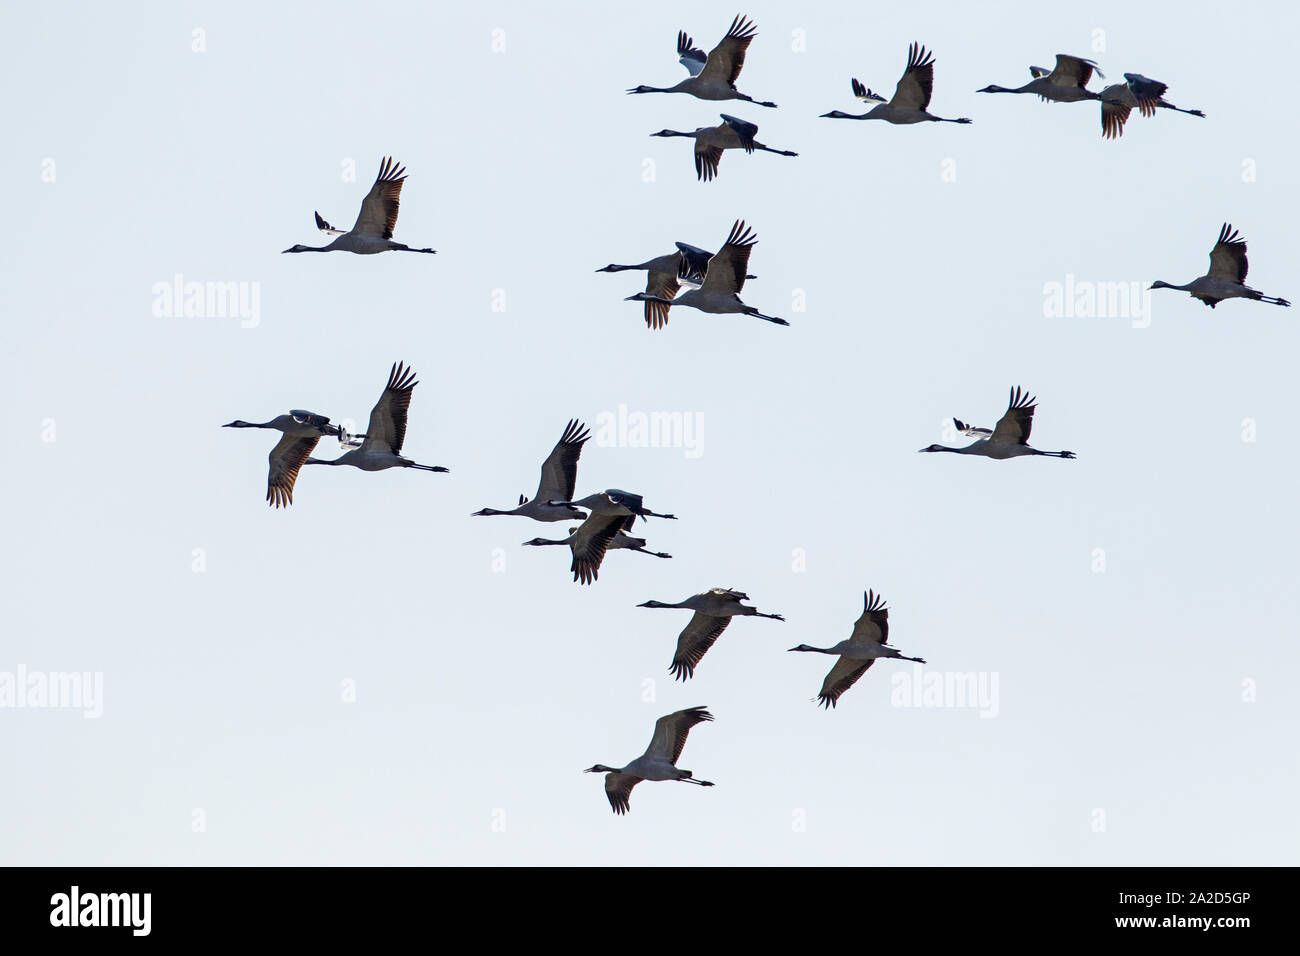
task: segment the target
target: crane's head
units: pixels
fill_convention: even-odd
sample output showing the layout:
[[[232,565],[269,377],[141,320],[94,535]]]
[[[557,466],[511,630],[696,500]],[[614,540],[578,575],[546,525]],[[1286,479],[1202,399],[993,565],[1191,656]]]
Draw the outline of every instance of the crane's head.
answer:
[[[600,764],[596,764],[582,772],[587,773],[606,773],[619,772],[614,768],[609,767]]]
[[[282,254],[287,253],[299,253],[309,251],[315,251],[311,248],[301,244],[295,244],[294,246],[282,251]]]

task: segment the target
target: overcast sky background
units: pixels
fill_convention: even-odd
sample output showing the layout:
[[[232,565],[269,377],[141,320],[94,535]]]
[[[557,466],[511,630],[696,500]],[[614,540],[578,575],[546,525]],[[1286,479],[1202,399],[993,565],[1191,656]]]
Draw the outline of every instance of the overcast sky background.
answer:
[[[0,43],[7,134],[0,170],[11,228],[0,234],[8,451],[1,670],[103,672],[103,717],[67,710],[0,709],[0,858],[15,864],[1275,864],[1296,863],[1298,603],[1295,441],[1297,310],[1232,300],[1212,311],[1181,292],[1153,292],[1148,328],[1125,317],[1047,317],[1044,288],[1050,282],[1186,282],[1203,273],[1222,221],[1250,239],[1251,285],[1299,301],[1296,132],[1283,116],[1299,13],[1284,4],[1089,4],[1071,11],[1043,4],[747,4],[759,30],[738,87],[779,110],[622,91],[677,83],[676,30],[710,50],[740,7],[698,2],[625,9],[604,4],[304,4],[29,4],[10,8]],[[627,487],[681,520],[638,526],[672,561],[614,551],[591,588],[571,583],[568,550],[519,547],[568,526],[468,515],[534,493],[540,463],[572,416],[591,424],[624,404],[632,412],[684,412],[702,425],[698,458],[681,448],[585,447],[577,493]],[[452,473],[305,468],[287,511],[263,503],[272,433],[219,428],[303,408],[363,424],[396,359],[419,373],[404,452]],[[868,586],[889,600],[892,642],[936,671],[998,676],[998,712],[891,704],[904,663],[877,663],[829,714],[810,703],[833,659],[785,649],[847,638]],[[743,299],[792,326],[674,309],[666,331],[648,332],[632,295],[645,277],[592,270],[667,253],[677,239],[716,250],[737,217],[758,231]],[[975,93],[988,83],[1018,87],[1059,51],[1095,57],[1112,80],[1135,70],[1170,83],[1169,100],[1209,115],[1133,117],[1120,142],[1102,141],[1097,106]],[[591,763],[623,764],[643,752],[659,715],[702,703],[717,719],[693,730],[680,763],[717,787],[638,786],[627,818],[612,815]],[[347,229],[384,155],[409,168],[395,238],[438,255],[279,255],[293,243],[322,244],[311,211]],[[955,416],[991,427],[1015,384],[1039,396],[1032,444],[1079,458],[1002,461],[916,454]],[[736,586],[788,621],[735,620],[685,686],[666,673],[686,612],[637,609],[716,586]],[[818,119],[831,108],[857,112],[850,76],[889,96],[916,39],[937,56],[933,112],[975,122],[908,127]],[[259,319],[155,316],[154,288],[175,277],[258,284]],[[697,183],[689,143],[646,134],[714,124],[721,109],[760,124],[759,140],[800,156],[725,153],[716,182]]]

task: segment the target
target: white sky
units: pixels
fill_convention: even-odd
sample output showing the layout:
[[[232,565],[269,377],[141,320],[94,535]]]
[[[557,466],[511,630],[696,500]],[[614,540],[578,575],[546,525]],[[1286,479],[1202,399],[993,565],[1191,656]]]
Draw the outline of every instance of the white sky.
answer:
[[[759,29],[739,86],[779,110],[622,91],[677,82],[676,29],[711,49],[739,7],[700,2],[621,8],[603,4],[390,5],[377,17],[346,4],[21,5],[0,38],[8,97],[0,176],[12,225],[0,238],[9,459],[0,670],[103,672],[103,717],[70,710],[0,709],[9,785],[0,789],[0,853],[16,864],[448,863],[1271,864],[1296,862],[1298,612],[1294,448],[1296,311],[1234,300],[1212,311],[1181,293],[1154,292],[1149,328],[1120,317],[1045,317],[1045,283],[1187,281],[1203,273],[1221,222],[1231,220],[1250,241],[1252,285],[1298,300],[1296,131],[1284,116],[1298,13],[1283,5],[1093,3],[1073,11],[1045,4],[748,4]],[[703,425],[699,457],[668,449],[586,446],[577,493],[623,486],[681,519],[639,526],[673,561],[611,552],[594,587],[570,582],[567,551],[518,547],[566,527],[468,514],[512,505],[571,416],[591,424],[617,408],[691,414]],[[397,358],[419,372],[405,452],[453,473],[305,469],[287,512],[263,504],[270,433],[219,429],[301,407],[363,422]],[[879,663],[827,714],[810,703],[832,659],[785,650],[846,638],[869,586],[889,600],[892,641],[937,672],[998,675],[998,713],[890,705],[901,663]],[[737,217],[759,233],[744,299],[792,327],[677,309],[661,334],[642,324],[639,274],[594,275],[607,262],[642,262],[681,240],[716,249]],[[1019,86],[1059,51],[1095,57],[1113,80],[1132,70],[1170,83],[1169,100],[1209,115],[1134,117],[1120,142],[1102,141],[1097,106],[974,93],[987,84]],[[385,154],[409,167],[396,238],[439,255],[279,255],[293,243],[319,244],[312,209],[346,229]],[[701,703],[717,718],[693,731],[680,763],[717,787],[643,784],[617,819],[587,766],[637,757],[660,714]],[[1004,462],[915,454],[954,416],[992,426],[1016,383],[1040,398],[1032,444],[1080,457]],[[855,111],[850,76],[889,95],[915,38],[936,53],[934,112],[975,122],[905,127],[818,119],[828,109]],[[788,621],[736,620],[684,687],[665,671],[688,613],[636,608],[730,585]],[[759,139],[800,157],[725,155],[717,182],[697,184],[688,143],[647,134],[715,123],[721,109],[759,123]],[[153,287],[184,279],[258,283],[259,321],[155,317]]]

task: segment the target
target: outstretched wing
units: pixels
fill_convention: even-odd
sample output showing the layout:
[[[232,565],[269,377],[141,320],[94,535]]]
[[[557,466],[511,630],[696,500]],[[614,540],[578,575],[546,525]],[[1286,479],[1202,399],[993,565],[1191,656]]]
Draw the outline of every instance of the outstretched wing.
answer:
[[[1035,398],[1022,390],[1018,386],[1012,389],[1008,409],[996,424],[991,440],[995,442],[1026,444],[1030,435],[1035,407]]]
[[[954,418],[953,421],[957,431],[964,436],[975,438],[987,438],[991,437],[993,433],[991,429],[971,425]]]
[[[694,670],[703,657],[730,623],[730,616],[715,617],[696,611],[688,624],[679,635],[675,653],[669,670],[675,679],[684,681],[693,676]]]
[[[1129,88],[1137,100],[1140,111],[1143,116],[1153,116],[1164,94],[1168,90],[1167,84],[1145,77],[1140,74],[1126,73],[1125,77]]]
[[[332,425],[328,417],[302,409],[291,409],[289,413],[298,424],[310,425],[324,434],[335,436],[341,436],[341,426]]]
[[[713,254],[708,251],[684,242],[676,242],[675,244],[681,256],[681,267],[679,271],[679,277],[700,285],[707,270],[709,260]]]
[[[678,711],[662,717],[656,722],[654,734],[644,756],[664,758],[673,764],[679,759],[690,731],[693,727],[702,722],[712,721],[713,717],[703,705]]]
[[[626,814],[630,808],[630,796],[632,789],[643,779],[634,775],[616,772],[606,774],[605,789],[608,800],[614,813],[619,815]]]
[[[931,100],[933,81],[933,57],[924,47],[914,42],[909,48],[909,57],[906,69],[898,84],[889,105],[903,109],[922,110],[927,108]]]
[[[1137,101],[1126,83],[1115,83],[1101,90],[1102,101],[1101,110],[1101,124],[1104,138],[1112,139],[1120,136],[1129,117],[1133,103]]]
[[[731,294],[738,294],[743,288],[748,272],[748,263],[753,246],[757,241],[756,236],[744,221],[736,220],[727,240],[719,251],[709,261],[701,291]]]
[[[747,49],[756,35],[756,27],[744,17],[737,15],[723,39],[709,54],[700,74],[702,81],[715,85],[725,85],[733,87],[743,67]]]
[[[854,97],[862,101],[870,103],[881,103],[886,102],[885,98],[875,93],[867,87],[856,78],[851,78],[851,84]]]
[[[1224,223],[1215,246],[1210,253],[1211,264],[1209,273],[1211,277],[1221,278],[1243,284],[1248,273],[1247,242],[1230,224]]]
[[[649,269],[647,279],[646,292],[657,297],[672,300],[680,289],[677,272]],[[646,301],[644,310],[647,326],[652,329],[660,329],[668,323],[670,306],[663,302]]]
[[[292,504],[292,493],[300,469],[320,440],[320,436],[296,437],[284,434],[268,455],[269,462],[267,500],[269,506],[286,507]]]
[[[1055,67],[1049,77],[1053,85],[1064,87],[1076,86],[1081,88],[1086,86],[1095,70],[1099,77],[1104,79],[1104,75],[1097,66],[1096,61],[1064,54],[1057,54]]]
[[[874,663],[874,659],[860,660],[840,657],[826,677],[817,699],[820,704],[827,709],[835,707],[840,696],[855,684],[858,680]]]
[[[555,500],[568,501],[572,499],[576,484],[576,469],[585,443],[592,435],[582,423],[575,419],[569,421],[561,437],[542,465],[538,489],[535,498],[540,502]]]
[[[888,639],[888,610],[882,597],[869,590],[864,593],[864,610],[855,623],[853,631],[849,640],[854,643],[865,644],[865,643],[886,644]]]
[[[589,584],[598,579],[598,571],[610,543],[622,528],[625,519],[623,515],[600,516],[593,513],[586,518],[572,537],[570,544],[572,555],[571,571],[575,582]]]
[[[413,388],[418,384],[413,371],[398,362],[393,365],[387,385],[380,399],[371,412],[365,440],[362,446],[363,452],[387,451],[395,455],[400,454],[406,430],[408,413]]]
[[[726,125],[735,132],[743,149],[748,153],[752,153],[755,146],[755,137],[758,131],[757,125],[727,114],[719,114]]]
[[[705,182],[709,182],[716,177],[720,160],[724,151],[719,147],[707,145],[697,139],[695,144],[694,157],[695,167],[698,179]]]
[[[405,170],[390,157],[384,159],[376,180],[363,202],[352,232],[361,235],[379,236],[385,239],[392,239],[399,209],[401,189],[405,178]]]
[[[679,61],[687,70],[691,76],[698,76],[703,69],[707,60],[707,54],[701,49],[694,47],[692,38],[683,31],[679,31],[677,45],[677,50]]]
[[[315,219],[317,227],[320,231],[328,235],[332,235],[336,236],[346,234],[342,231],[334,227],[320,216],[319,212],[314,212]]]

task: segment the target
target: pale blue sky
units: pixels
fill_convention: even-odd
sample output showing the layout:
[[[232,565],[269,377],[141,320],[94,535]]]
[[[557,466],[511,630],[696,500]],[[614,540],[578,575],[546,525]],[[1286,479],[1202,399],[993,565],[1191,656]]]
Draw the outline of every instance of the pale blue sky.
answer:
[[[103,672],[103,717],[66,710],[1,710],[0,859],[27,864],[442,863],[1295,864],[1297,605],[1294,441],[1296,311],[1236,300],[1210,310],[1181,293],[1154,292],[1149,328],[1113,317],[1047,318],[1048,282],[1185,282],[1202,273],[1221,222],[1232,221],[1250,241],[1252,285],[1299,300],[1295,129],[1283,121],[1297,12],[1281,4],[1167,5],[753,4],[743,7],[759,27],[739,87],[779,110],[622,92],[680,79],[672,45],[679,27],[710,49],[740,8],[719,3],[390,5],[379,18],[346,4],[27,5],[10,10],[0,49],[9,96],[0,174],[12,227],[0,238],[10,465],[0,476],[10,506],[0,564],[7,611],[0,670]],[[566,551],[518,547],[565,526],[468,515],[533,493],[539,463],[572,416],[590,423],[619,408],[687,413],[703,424],[701,451],[586,446],[578,493],[623,486],[681,520],[640,526],[671,561],[611,552],[594,587],[571,583]],[[398,358],[419,372],[405,451],[452,474],[306,469],[287,512],[264,506],[268,434],[218,428],[300,407],[363,422]],[[827,714],[810,703],[831,660],[785,649],[846,638],[869,586],[889,600],[893,642],[937,671],[997,674],[999,710],[891,707],[892,679],[913,665],[879,663]],[[649,333],[631,295],[643,278],[592,271],[665,253],[676,239],[716,249],[737,217],[759,233],[744,299],[792,327],[676,309],[665,332]],[[985,84],[1019,85],[1058,51],[1096,57],[1112,80],[1131,70],[1167,81],[1171,101],[1209,115],[1133,118],[1119,143],[1101,140],[1097,106],[975,94]],[[408,166],[396,238],[438,256],[279,255],[293,243],[319,244],[311,212],[348,227],[383,155]],[[680,763],[717,787],[642,784],[619,819],[584,766],[631,761],[661,714],[701,703],[717,718],[693,731]],[[991,426],[1016,383],[1040,398],[1032,443],[1080,457],[1002,462],[915,454],[954,416]],[[687,613],[638,609],[716,585],[737,587],[788,621],[736,620],[684,687],[665,672]],[[904,128],[818,119],[828,109],[856,110],[849,77],[889,95],[916,39],[936,54],[934,112],[975,123]],[[760,139],[800,157],[725,155],[717,182],[697,184],[688,143],[647,134],[715,123],[721,110],[758,122]],[[258,283],[259,319],[155,317],[152,288],[180,273],[188,280]]]

